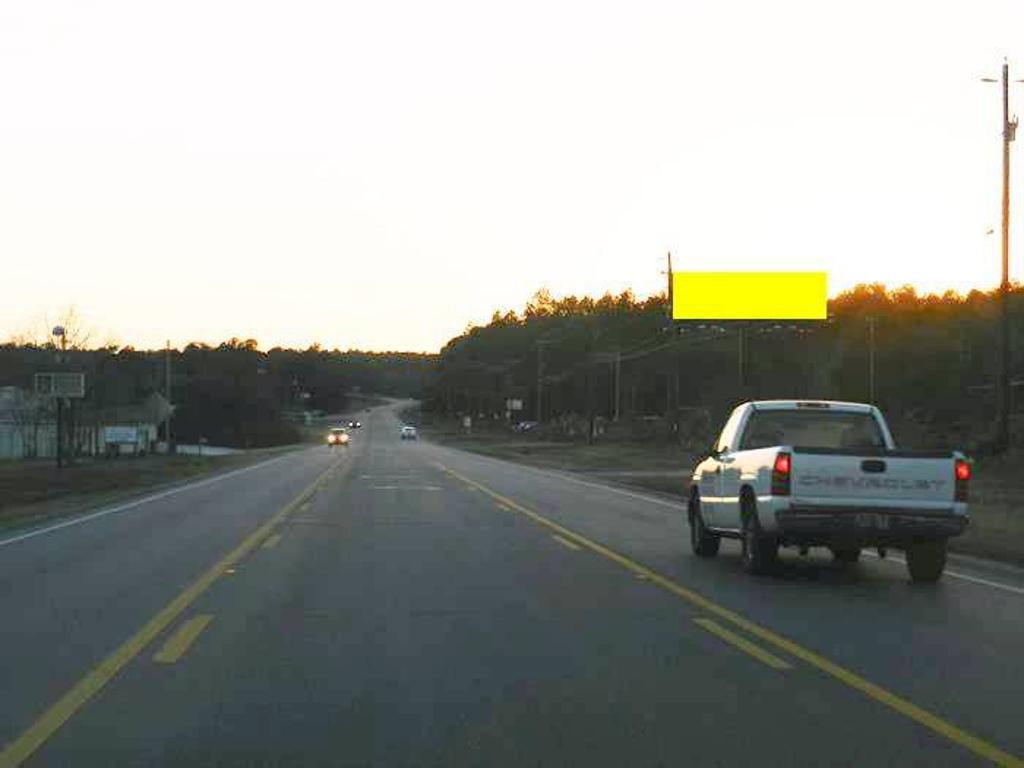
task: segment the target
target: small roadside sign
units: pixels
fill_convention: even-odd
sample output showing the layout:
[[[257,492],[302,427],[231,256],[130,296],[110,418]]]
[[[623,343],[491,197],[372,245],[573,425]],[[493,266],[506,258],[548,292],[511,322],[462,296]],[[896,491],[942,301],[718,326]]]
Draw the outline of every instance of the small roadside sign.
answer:
[[[106,426],[103,433],[105,442],[109,444],[135,444],[139,442],[139,429],[135,426]]]
[[[85,373],[54,372],[50,373],[35,373],[35,394],[46,397],[75,398],[85,398]]]

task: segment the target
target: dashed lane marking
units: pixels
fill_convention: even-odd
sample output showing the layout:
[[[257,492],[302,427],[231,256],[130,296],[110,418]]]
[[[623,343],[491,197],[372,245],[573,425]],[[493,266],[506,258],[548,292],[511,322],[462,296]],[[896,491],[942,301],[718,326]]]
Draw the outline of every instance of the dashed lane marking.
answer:
[[[552,536],[552,539],[567,548],[578,552],[581,548],[580,546],[572,541],[561,536],[556,534]]]
[[[693,621],[707,631],[715,635],[732,646],[774,669],[781,670],[787,670],[793,668],[790,664],[778,657],[768,652],[746,639],[722,626],[710,619],[704,618],[697,618]]]
[[[153,660],[158,663],[168,664],[176,662],[183,656],[205,628],[212,621],[213,616],[209,614],[199,614],[185,621],[174,634],[172,634],[159,651],[153,656]]]
[[[291,514],[325,482],[329,467],[294,499],[250,534],[174,598],[134,634],[69,689],[25,730],[0,752],[0,768],[11,768],[24,762],[154,640],[198,599],[224,574],[233,571],[233,566],[253,551],[275,527]]]

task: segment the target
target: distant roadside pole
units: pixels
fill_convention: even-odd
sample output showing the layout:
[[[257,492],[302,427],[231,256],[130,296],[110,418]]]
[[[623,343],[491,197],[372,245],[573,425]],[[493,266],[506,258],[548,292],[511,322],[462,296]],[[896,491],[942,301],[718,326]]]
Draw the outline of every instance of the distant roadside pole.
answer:
[[[58,469],[62,468],[64,463],[63,406],[66,399],[82,399],[85,394],[85,375],[81,373],[59,372],[35,373],[35,391],[38,397],[55,398],[57,407],[56,442],[56,456]]]
[[[171,354],[170,341],[167,339],[165,357],[165,395],[168,406],[164,420],[166,452],[169,456],[175,452],[171,434],[171,414],[173,410],[171,391]]]

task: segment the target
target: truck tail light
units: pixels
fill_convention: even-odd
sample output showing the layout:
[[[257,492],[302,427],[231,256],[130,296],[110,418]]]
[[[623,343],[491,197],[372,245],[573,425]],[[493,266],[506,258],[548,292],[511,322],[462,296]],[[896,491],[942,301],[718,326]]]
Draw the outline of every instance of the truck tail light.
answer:
[[[971,469],[970,465],[966,460],[957,458],[954,464],[954,471],[955,487],[954,500],[958,502],[966,502],[968,498],[968,483],[971,477]]]
[[[781,496],[786,496],[790,495],[792,462],[790,453],[786,452],[781,452],[776,455],[773,467],[771,481],[771,491],[772,495]]]

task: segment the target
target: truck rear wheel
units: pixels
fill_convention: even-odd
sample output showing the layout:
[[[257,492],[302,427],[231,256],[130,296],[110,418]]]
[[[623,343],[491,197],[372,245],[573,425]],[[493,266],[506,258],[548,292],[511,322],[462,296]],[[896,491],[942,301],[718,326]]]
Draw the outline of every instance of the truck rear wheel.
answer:
[[[755,503],[749,496],[745,496],[742,501],[743,511],[742,552],[741,556],[744,569],[747,573],[755,575],[763,575],[772,571],[776,564],[779,544],[776,538],[765,535],[762,531],[758,520]]]
[[[691,547],[694,554],[703,557],[714,557],[718,553],[720,546],[720,537],[710,532],[704,525],[700,509],[699,497],[695,492],[690,499],[690,512],[689,516]]]
[[[939,540],[920,543],[907,547],[905,551],[907,564],[912,581],[920,583],[934,583],[941,577],[946,563],[947,553],[947,542],[944,538]]]

